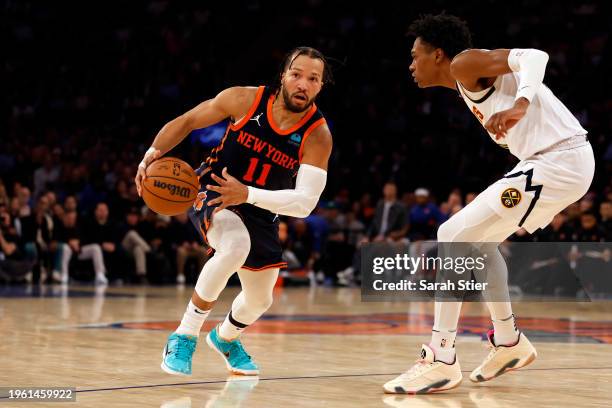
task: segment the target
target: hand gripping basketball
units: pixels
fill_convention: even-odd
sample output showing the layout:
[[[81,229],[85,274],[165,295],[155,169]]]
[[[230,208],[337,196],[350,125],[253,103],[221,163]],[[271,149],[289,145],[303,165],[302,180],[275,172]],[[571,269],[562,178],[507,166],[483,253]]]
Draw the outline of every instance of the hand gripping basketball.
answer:
[[[137,189],[138,195],[142,197],[142,184],[146,178],[146,169],[153,161],[158,159],[161,155],[161,151],[153,147],[150,147],[145,154],[142,160],[138,166],[137,173],[135,177],[135,182]]]

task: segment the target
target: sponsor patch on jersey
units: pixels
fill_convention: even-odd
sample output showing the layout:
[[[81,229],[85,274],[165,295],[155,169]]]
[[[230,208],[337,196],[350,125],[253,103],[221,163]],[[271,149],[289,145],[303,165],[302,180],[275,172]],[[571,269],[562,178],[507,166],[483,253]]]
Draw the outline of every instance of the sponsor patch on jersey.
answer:
[[[508,188],[502,192],[501,197],[501,201],[503,206],[507,208],[512,208],[520,203],[522,197],[520,191],[514,188]]]
[[[302,140],[302,135],[298,133],[293,133],[290,137],[289,139],[291,143],[296,145],[300,145]]]

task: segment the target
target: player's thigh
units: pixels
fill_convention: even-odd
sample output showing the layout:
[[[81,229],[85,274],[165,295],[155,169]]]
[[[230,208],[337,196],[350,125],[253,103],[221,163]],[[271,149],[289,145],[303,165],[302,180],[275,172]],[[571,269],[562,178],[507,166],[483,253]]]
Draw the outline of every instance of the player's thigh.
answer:
[[[208,229],[207,234],[208,241],[212,248],[218,251],[222,251],[226,250],[232,252],[237,256],[248,255],[251,245],[250,236],[246,226],[240,217],[232,211],[224,209],[211,216],[211,222]]]
[[[486,190],[473,201],[440,226],[438,233],[438,241],[443,242],[501,242],[506,238],[514,233],[518,228],[516,220],[509,217],[503,217],[496,212],[489,202],[493,193]]]

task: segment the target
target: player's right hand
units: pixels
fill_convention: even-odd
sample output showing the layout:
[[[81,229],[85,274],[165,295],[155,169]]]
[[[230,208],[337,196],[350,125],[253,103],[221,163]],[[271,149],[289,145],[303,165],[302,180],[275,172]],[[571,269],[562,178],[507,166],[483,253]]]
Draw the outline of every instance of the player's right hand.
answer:
[[[154,161],[158,159],[161,155],[161,151],[152,147],[147,150],[142,160],[138,166],[137,173],[135,177],[135,182],[137,189],[138,195],[142,197],[142,184],[146,178],[146,168]]]

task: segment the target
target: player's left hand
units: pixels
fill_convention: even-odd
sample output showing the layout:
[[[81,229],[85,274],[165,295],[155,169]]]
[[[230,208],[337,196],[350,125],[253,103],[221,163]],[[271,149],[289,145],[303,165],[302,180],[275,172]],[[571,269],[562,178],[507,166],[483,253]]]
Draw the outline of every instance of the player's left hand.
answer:
[[[495,113],[486,123],[485,127],[490,133],[495,134],[496,141],[506,136],[508,130],[515,126],[518,121],[524,117],[530,102],[524,98],[519,98],[515,103],[513,107],[509,109]]]
[[[225,167],[222,171],[222,178],[212,173],[211,178],[218,183],[218,186],[212,185],[208,185],[205,187],[209,190],[214,191],[220,194],[220,196],[208,202],[208,206],[220,204],[215,211],[216,212],[228,207],[238,205],[246,202],[248,195],[248,187],[242,183],[237,179],[230,175]]]

